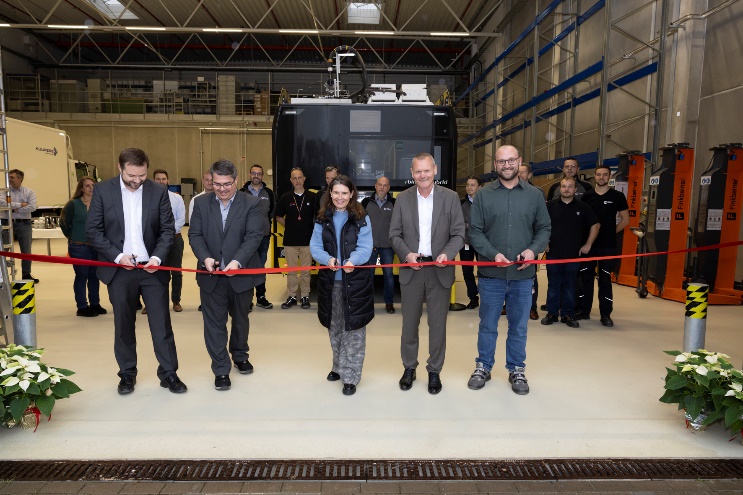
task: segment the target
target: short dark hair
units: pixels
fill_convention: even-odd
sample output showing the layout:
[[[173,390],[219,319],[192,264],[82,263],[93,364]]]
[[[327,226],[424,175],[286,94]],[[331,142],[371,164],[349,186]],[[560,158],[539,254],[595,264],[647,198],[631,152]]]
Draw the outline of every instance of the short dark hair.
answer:
[[[120,154],[118,160],[118,165],[122,170],[127,163],[136,166],[143,166],[148,167],[149,161],[147,154],[143,150],[136,148],[125,148]]]
[[[530,163],[523,163],[523,162],[519,165],[522,166],[527,167],[528,173],[532,173],[532,167]]]
[[[12,174],[11,173],[18,175],[21,179],[24,179],[25,175],[24,172],[18,169],[11,169],[13,170],[9,170],[8,174]]]
[[[577,178],[575,177],[563,176],[560,181],[561,182],[566,180],[571,181],[573,181],[577,186]]]
[[[225,176],[231,176],[234,180],[237,176],[237,169],[234,164],[230,161],[226,159],[220,159],[214,162],[210,168],[210,172],[212,176],[216,175]]]
[[[253,168],[260,168],[263,173],[263,169],[264,170],[262,166],[258,164],[254,164],[251,166],[251,170]]]
[[[465,181],[474,180],[477,182],[478,186],[482,186],[483,184],[483,183],[482,179],[478,176],[471,175],[473,176],[468,176]]]
[[[571,161],[575,161],[579,168],[580,167],[580,163],[579,163],[578,159],[572,156],[571,156],[564,158],[563,163],[564,166],[564,163],[570,160]]]
[[[326,174],[328,172],[334,171],[339,174],[340,174],[338,167],[334,166],[327,166],[325,169]]]
[[[595,170],[597,171],[600,169],[607,169],[611,174],[611,170],[610,166],[609,166],[605,164],[600,164],[598,165],[597,165]]]
[[[166,170],[162,169],[155,169],[153,172],[153,178],[158,174],[163,174],[167,177],[165,178],[169,178],[168,172]]]

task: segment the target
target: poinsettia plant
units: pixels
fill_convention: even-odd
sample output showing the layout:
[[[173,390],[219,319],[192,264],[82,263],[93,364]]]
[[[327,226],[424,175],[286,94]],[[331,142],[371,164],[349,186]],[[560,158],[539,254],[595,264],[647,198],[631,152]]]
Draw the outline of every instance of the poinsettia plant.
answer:
[[[666,368],[667,372],[665,380],[665,392],[659,400],[664,403],[677,404],[679,409],[685,409],[691,418],[697,418],[703,410],[708,414],[701,424],[708,425],[725,417],[727,409],[725,399],[732,379],[736,374],[740,374],[729,361],[730,357],[721,353],[711,352],[704,349],[700,349],[692,352],[670,351],[663,352],[675,357],[675,369]]]
[[[29,409],[35,413],[37,422],[40,413],[50,417],[57,400],[67,398],[72,394],[82,391],[77,385],[68,379],[74,372],[64,369],[51,367],[40,361],[45,349],[37,348],[29,348],[12,344],[4,348],[0,348],[0,424],[9,427],[15,426]]]
[[[735,369],[732,374],[732,379],[728,384],[721,402],[725,408],[725,412],[724,419],[725,427],[733,433],[741,432],[743,435],[743,372]]]

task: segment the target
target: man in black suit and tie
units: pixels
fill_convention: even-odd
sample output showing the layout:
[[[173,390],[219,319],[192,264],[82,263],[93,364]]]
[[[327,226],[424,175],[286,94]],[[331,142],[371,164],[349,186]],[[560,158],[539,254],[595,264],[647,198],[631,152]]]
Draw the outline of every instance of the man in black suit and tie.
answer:
[[[197,280],[200,290],[206,348],[212,360],[212,370],[215,375],[215,389],[220,390],[229,390],[231,386],[229,374],[231,368],[230,353],[235,366],[241,374],[253,373],[253,367],[248,359],[249,312],[255,286],[265,282],[265,275],[231,275],[232,270],[263,267],[258,252],[268,222],[260,198],[238,191],[237,169],[233,163],[227,160],[219,160],[213,164],[210,170],[213,180],[214,192],[205,194],[196,199],[189,230],[189,243],[200,265],[209,272],[220,270],[226,274],[197,274]],[[227,323],[228,315],[232,317],[231,331],[228,344]]]
[[[449,189],[434,184],[437,168],[433,157],[426,152],[415,156],[412,161],[411,171],[415,184],[398,195],[393,212],[389,232],[391,244],[399,259],[410,264],[435,261],[441,263],[454,259],[464,245],[465,225],[458,194]],[[401,343],[401,355],[405,371],[399,382],[401,390],[409,390],[416,377],[416,368],[418,364],[419,325],[422,314],[422,304],[426,302],[429,331],[428,392],[435,395],[441,391],[440,373],[444,363],[446,344],[446,323],[449,305],[451,287],[455,278],[454,265],[440,265],[401,267],[399,274],[403,320]]]
[[[167,256],[174,239],[174,220],[167,190],[164,186],[147,179],[148,158],[144,151],[129,147],[120,153],[118,161],[120,175],[96,185],[89,209],[86,227],[87,237],[97,252],[99,260],[116,263],[122,267],[97,267],[98,278],[108,286],[109,298],[113,308],[115,332],[114,351],[119,368],[118,392],[123,395],[133,392],[137,375],[136,335],[135,331],[136,309],[140,292],[148,309],[149,326],[156,357],[159,363],[157,371],[161,386],[175,393],[187,392],[187,387],[177,376],[178,363],[168,304],[169,272],[156,269]]]

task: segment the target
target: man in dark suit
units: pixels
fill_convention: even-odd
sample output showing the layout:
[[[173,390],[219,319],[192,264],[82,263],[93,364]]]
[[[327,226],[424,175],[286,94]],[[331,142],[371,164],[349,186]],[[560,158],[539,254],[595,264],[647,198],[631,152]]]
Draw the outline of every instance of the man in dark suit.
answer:
[[[268,222],[261,200],[254,196],[238,191],[237,169],[233,163],[227,160],[219,160],[211,166],[214,191],[196,199],[189,230],[190,245],[200,265],[209,272],[220,270],[226,274],[197,274],[204,322],[204,336],[207,349],[212,361],[212,370],[215,375],[215,389],[228,390],[231,386],[229,374],[231,368],[230,353],[235,366],[241,374],[253,373],[253,367],[248,359],[249,310],[254,288],[265,281],[265,275],[231,275],[232,270],[263,267],[258,251]],[[228,346],[227,325],[228,314],[233,318]]]
[[[108,267],[97,267],[98,278],[108,286],[109,298],[113,307],[115,331],[114,351],[119,368],[118,393],[123,394],[133,393],[137,374],[136,336],[135,331],[136,308],[140,292],[148,309],[149,325],[156,357],[159,363],[157,374],[160,379],[160,385],[174,393],[186,393],[187,387],[177,376],[178,361],[168,306],[169,272],[156,269],[167,256],[174,239],[174,220],[167,190],[164,186],[147,179],[148,158],[144,151],[129,147],[120,153],[118,163],[120,175],[96,185],[89,209],[86,227],[86,233],[100,260],[119,264],[122,268]]]
[[[416,377],[416,368],[418,364],[419,327],[424,299],[426,303],[429,329],[428,392],[435,395],[441,391],[440,373],[444,363],[446,343],[446,323],[449,305],[451,287],[455,278],[454,265],[418,266],[419,262],[433,262],[442,263],[454,259],[464,244],[465,226],[459,198],[456,192],[434,184],[437,168],[433,157],[426,152],[415,156],[412,162],[411,171],[415,184],[397,196],[390,227],[390,242],[399,259],[414,266],[401,268],[399,274],[403,320],[401,343],[401,355],[405,371],[399,383],[402,390],[409,390]]]

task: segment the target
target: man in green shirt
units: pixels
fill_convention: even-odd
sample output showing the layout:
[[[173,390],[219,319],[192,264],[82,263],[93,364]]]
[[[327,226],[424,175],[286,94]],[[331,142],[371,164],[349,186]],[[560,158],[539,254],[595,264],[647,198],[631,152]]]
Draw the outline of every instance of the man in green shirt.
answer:
[[[509,372],[509,381],[515,394],[524,395],[529,392],[525,371],[527,327],[531,304],[532,279],[535,274],[535,265],[517,262],[534,260],[537,253],[543,252],[550,238],[551,223],[541,191],[519,178],[518,171],[522,160],[516,148],[508,144],[497,149],[494,162],[497,179],[479,190],[472,205],[470,232],[471,243],[482,261],[492,261],[505,263],[501,266],[478,266],[479,289],[481,302],[476,367],[468,383],[469,389],[480,390],[491,377],[490,372],[493,366],[498,324],[504,301],[507,309],[508,333],[506,344],[506,367]]]

